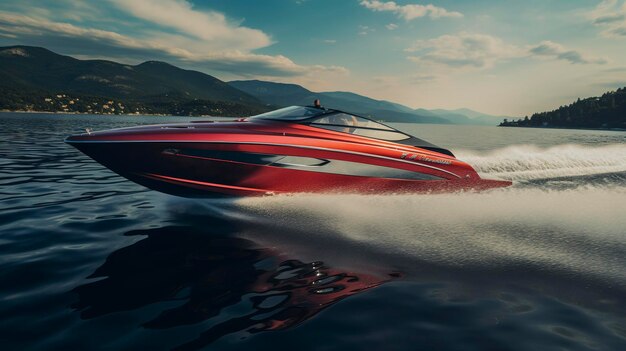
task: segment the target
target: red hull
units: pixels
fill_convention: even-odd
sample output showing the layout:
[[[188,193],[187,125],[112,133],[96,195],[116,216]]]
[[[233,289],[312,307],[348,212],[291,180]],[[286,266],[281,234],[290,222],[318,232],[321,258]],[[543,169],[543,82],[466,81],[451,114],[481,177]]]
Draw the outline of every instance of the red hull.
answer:
[[[296,123],[261,121],[243,121],[228,123],[195,123],[147,126],[106,131],[69,137],[66,141],[105,166],[125,177],[153,189],[175,195],[191,197],[206,197],[223,195],[250,196],[283,193],[385,193],[444,192],[468,189],[483,189],[509,186],[511,182],[481,179],[471,166],[449,155],[412,146],[327,130]]]

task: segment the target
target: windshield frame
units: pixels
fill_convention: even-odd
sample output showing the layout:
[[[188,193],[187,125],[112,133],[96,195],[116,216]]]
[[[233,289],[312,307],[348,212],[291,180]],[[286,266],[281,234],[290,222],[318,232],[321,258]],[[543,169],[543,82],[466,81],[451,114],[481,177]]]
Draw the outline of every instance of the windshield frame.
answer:
[[[312,106],[301,106],[293,105],[261,114],[248,117],[245,120],[262,120],[279,121],[295,123],[308,125],[314,123],[314,120],[323,117],[338,114],[344,114],[353,116],[364,119],[383,126],[386,129],[367,127],[358,127],[361,128],[379,130],[395,131],[409,136],[411,136],[381,122],[375,120],[358,114],[335,109],[320,108]],[[288,112],[288,110],[300,110],[312,111],[314,113],[310,115],[300,115],[288,116],[272,117],[271,114],[280,111]],[[328,123],[325,125],[343,126]]]
[[[261,114],[248,117],[247,120],[267,120],[289,122],[294,122],[296,123],[325,115],[334,110],[330,110],[309,106],[298,106],[294,105],[274,110]],[[304,115],[294,113],[298,111],[305,111]]]
[[[339,110],[329,110],[329,112],[325,114],[316,116],[300,122],[311,127],[318,128],[361,137],[392,142],[398,142],[408,140],[415,137],[385,124],[360,115]],[[342,114],[352,116],[366,120],[383,127],[383,128],[370,127],[366,126],[351,126],[343,124],[327,123],[316,123],[315,121],[325,117],[330,117],[334,115],[340,115]],[[378,131],[388,133],[392,133],[404,136],[402,139],[392,139],[363,135],[354,132],[359,129],[362,130]],[[342,131],[331,128],[324,128],[324,126],[340,128],[348,128],[352,130],[351,132]]]
[[[309,109],[315,112],[320,112],[309,116],[294,116],[291,118],[272,118],[264,117],[267,113],[246,118],[245,120],[256,121],[276,122],[293,123],[307,126],[312,128],[321,129],[338,133],[354,135],[349,133],[330,129],[326,129],[314,124],[314,120],[331,114],[342,113],[365,119],[387,127],[389,130],[384,129],[361,127],[359,128],[381,131],[389,131],[398,133],[409,137],[402,140],[389,140],[366,136],[355,135],[364,138],[385,141],[430,150],[450,156],[455,157],[451,151],[433,144],[425,140],[421,139],[392,127],[386,124],[361,115],[335,109],[320,108],[312,106],[290,106],[287,108],[304,108]],[[345,127],[342,124],[338,127]]]

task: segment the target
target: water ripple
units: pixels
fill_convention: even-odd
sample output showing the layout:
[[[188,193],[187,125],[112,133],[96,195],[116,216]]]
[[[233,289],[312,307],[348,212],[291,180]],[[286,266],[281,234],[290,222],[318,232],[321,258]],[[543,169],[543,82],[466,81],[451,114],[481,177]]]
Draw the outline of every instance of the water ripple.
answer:
[[[112,173],[61,141],[66,135],[83,131],[85,127],[101,129],[171,121],[173,117],[132,117],[2,114],[0,153],[0,337],[4,349],[53,350],[79,349],[350,350],[386,349],[473,350],[626,350],[626,248],[624,244],[626,173],[623,156],[626,133],[591,131],[539,131],[453,126],[402,126],[453,148],[483,174],[516,180],[513,188],[490,192],[413,196],[279,196],[255,199],[207,201],[180,199],[150,191]]]

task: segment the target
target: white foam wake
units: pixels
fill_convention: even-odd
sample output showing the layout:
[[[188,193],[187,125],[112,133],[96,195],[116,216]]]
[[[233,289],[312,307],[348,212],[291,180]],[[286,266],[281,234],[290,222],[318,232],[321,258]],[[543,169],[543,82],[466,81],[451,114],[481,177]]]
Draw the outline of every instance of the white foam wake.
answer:
[[[626,144],[617,144],[598,147],[575,145],[560,145],[548,148],[542,148],[532,145],[521,145],[511,146],[486,153],[478,153],[474,151],[461,150],[457,153],[457,157],[473,166],[482,175],[488,178],[497,178],[511,180],[527,180],[553,178],[619,172],[626,172]]]
[[[395,256],[411,257],[433,264],[447,266],[501,267],[527,263],[566,272],[626,281],[626,246],[624,242],[626,187],[613,188],[591,188],[557,191],[534,188],[514,188],[483,193],[465,193],[430,195],[362,196],[354,195],[334,195],[280,196],[237,201],[237,205],[255,224],[254,228],[272,227],[256,237],[260,240],[270,240],[272,246],[284,246],[295,240],[300,250],[313,250],[311,257],[327,256],[335,245],[332,241],[343,240],[374,248]],[[343,248],[333,256],[340,260],[346,253]]]
[[[408,271],[405,261],[425,263],[435,266],[462,268],[538,267],[545,272],[554,272],[549,277],[572,276],[616,282],[626,290],[626,215],[626,187],[621,176],[608,183],[593,183],[582,177],[576,187],[562,188],[535,186],[505,188],[479,193],[460,193],[420,195],[301,195],[241,199],[226,206],[222,202],[214,206],[200,202],[200,213],[207,213],[206,205],[218,216],[235,220],[246,234],[265,247],[275,247],[305,259],[327,261],[347,266],[366,265],[373,261],[384,261]],[[626,171],[626,145],[591,147],[563,145],[544,149],[533,146],[512,146],[485,154],[474,152],[459,153],[459,158],[467,161],[489,178],[498,177],[516,180],[526,180],[590,175]],[[356,258],[358,250],[372,250],[363,254],[361,259]]]

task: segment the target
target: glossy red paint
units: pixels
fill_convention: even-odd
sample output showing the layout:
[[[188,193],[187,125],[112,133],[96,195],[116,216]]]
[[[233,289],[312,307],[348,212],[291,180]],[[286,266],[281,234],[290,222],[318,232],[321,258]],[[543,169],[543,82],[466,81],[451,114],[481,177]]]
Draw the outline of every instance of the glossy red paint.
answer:
[[[94,159],[123,176],[153,189],[180,196],[211,196],[218,195],[255,196],[276,193],[378,193],[443,192],[470,189],[478,190],[508,186],[511,182],[481,179],[471,166],[449,155],[412,146],[333,131],[296,123],[257,120],[243,121],[221,123],[207,122],[144,126],[96,132],[69,137],[66,141]],[[351,165],[361,165],[421,174],[428,179],[404,179],[320,171],[321,168],[300,166],[290,167],[270,162],[263,164],[213,156],[217,153],[257,155],[274,155],[324,160]]]

